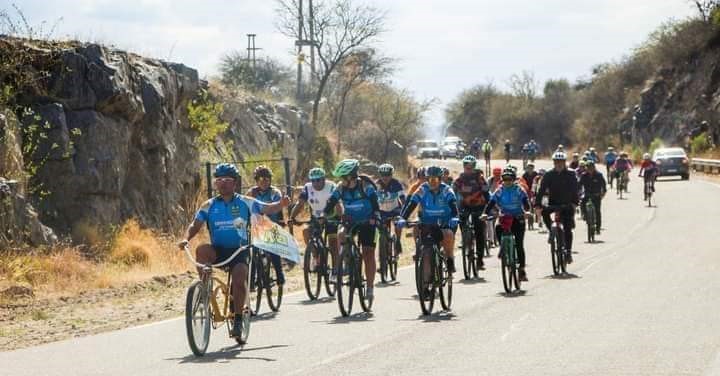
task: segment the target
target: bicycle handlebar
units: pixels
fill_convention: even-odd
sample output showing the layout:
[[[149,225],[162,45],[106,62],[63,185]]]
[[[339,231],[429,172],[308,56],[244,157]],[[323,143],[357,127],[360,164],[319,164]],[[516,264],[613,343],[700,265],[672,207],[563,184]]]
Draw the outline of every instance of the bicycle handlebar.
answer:
[[[219,263],[213,264],[204,264],[198,263],[192,255],[190,251],[190,247],[187,245],[185,245],[184,248],[186,254],[190,261],[198,267],[202,268],[209,267],[214,268],[218,268],[222,267],[226,265],[236,257],[242,251],[248,250],[253,246],[249,245],[240,247],[227,259]]]

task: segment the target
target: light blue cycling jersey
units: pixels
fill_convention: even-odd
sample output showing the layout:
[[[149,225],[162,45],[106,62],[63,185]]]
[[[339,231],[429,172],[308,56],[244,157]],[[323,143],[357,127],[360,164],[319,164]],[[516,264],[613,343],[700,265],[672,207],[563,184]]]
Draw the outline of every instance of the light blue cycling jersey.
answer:
[[[524,214],[523,203],[529,206],[528,201],[528,197],[524,190],[520,188],[519,184],[515,184],[510,187],[506,187],[503,185],[491,195],[490,202],[498,205],[504,214],[511,215],[514,217]]]
[[[251,213],[258,214],[262,212],[263,204],[255,199],[235,193],[233,199],[229,202],[225,202],[222,197],[218,196],[207,201],[203,204],[196,214],[195,219],[207,224],[210,233],[211,245],[226,248],[237,248],[248,244],[248,240],[247,227],[237,228],[234,223],[237,218],[241,218],[246,224],[250,222]]]
[[[419,218],[421,223],[426,224],[439,224],[443,225],[448,223],[449,219],[457,215],[456,197],[452,189],[442,182],[437,193],[432,192],[428,183],[423,183],[415,194],[410,198],[411,203],[422,205],[422,211]]]

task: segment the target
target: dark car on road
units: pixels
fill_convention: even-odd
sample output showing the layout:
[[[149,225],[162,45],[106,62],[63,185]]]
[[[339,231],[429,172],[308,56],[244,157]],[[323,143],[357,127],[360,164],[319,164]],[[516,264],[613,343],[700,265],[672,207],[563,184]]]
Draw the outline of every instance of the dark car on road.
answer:
[[[652,158],[658,166],[659,176],[680,176],[684,180],[689,179],[689,161],[683,148],[676,147],[674,148],[661,148],[654,151]]]

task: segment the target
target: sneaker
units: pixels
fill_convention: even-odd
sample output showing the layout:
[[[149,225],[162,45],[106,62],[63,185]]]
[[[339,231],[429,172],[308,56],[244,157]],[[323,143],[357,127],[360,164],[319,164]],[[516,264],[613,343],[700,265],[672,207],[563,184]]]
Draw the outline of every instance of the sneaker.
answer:
[[[235,337],[237,338],[241,337],[242,334],[243,318],[242,314],[235,314],[233,327],[231,331],[231,337]]]
[[[571,250],[567,250],[566,252],[566,256],[567,264],[571,264],[573,261],[572,255],[572,251]]]
[[[520,280],[525,282],[529,280],[528,279],[525,271],[524,268],[520,268],[519,272],[519,276]]]
[[[448,273],[452,274],[456,272],[456,270],[454,262],[454,258],[449,258],[446,261]]]

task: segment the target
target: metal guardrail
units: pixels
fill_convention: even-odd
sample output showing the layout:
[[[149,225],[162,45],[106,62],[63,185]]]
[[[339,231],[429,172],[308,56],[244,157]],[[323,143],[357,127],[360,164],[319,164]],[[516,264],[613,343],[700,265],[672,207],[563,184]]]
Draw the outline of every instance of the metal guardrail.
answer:
[[[705,159],[695,158],[691,158],[690,166],[693,170],[706,173],[720,174],[720,160]]]

